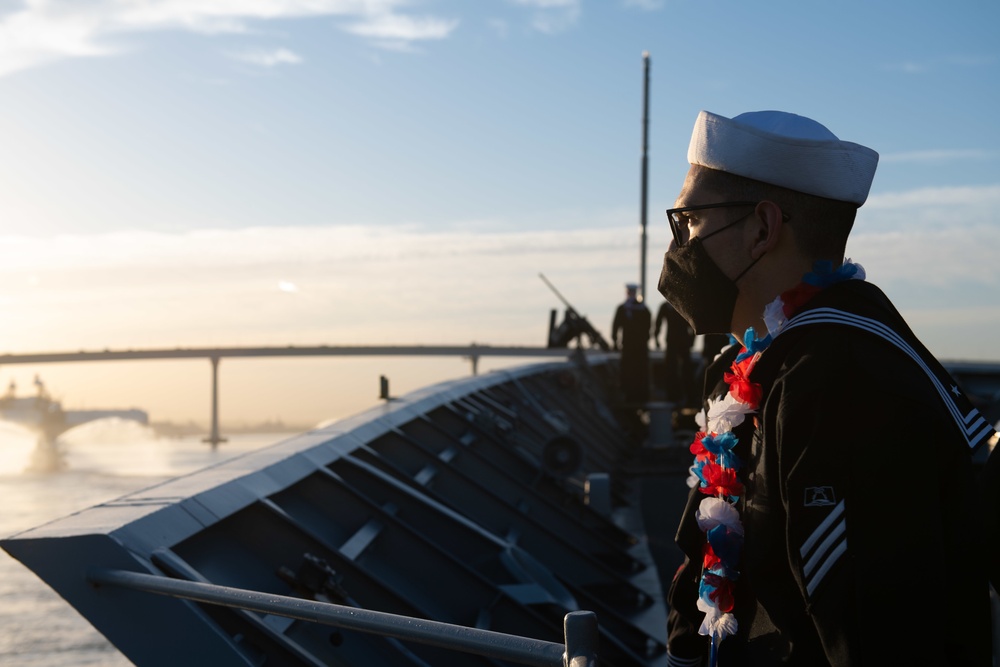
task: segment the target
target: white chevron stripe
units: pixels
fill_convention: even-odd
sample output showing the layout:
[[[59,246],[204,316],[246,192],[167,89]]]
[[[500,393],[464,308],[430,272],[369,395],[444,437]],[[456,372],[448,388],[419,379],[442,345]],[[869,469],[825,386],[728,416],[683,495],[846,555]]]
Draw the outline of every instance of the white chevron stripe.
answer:
[[[800,550],[800,556],[805,558],[807,553],[811,551],[812,547],[835,521],[840,517],[844,510],[844,502],[842,499],[822,523],[818,526],[802,546]]]
[[[967,432],[971,433],[980,427],[985,421],[980,415],[978,418],[972,425],[967,427]]]
[[[821,567],[807,583],[807,593],[810,597],[817,587],[822,581],[830,570],[847,550],[847,542],[846,537],[829,555]]]
[[[842,519],[834,529],[820,545],[803,568],[803,573],[808,578],[815,567],[826,554],[832,545],[844,535],[846,531],[846,522]]]

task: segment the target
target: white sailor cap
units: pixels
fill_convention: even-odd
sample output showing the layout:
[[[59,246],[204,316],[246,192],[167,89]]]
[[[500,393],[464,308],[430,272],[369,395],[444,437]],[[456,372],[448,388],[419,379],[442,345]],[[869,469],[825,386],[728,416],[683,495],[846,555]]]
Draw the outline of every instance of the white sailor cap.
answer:
[[[841,140],[823,125],[806,117],[779,111],[763,111],[744,113],[731,119],[702,110],[695,123],[688,151],[689,163],[727,172],[805,193],[861,205],[867,199],[878,162],[878,152],[861,145]]]

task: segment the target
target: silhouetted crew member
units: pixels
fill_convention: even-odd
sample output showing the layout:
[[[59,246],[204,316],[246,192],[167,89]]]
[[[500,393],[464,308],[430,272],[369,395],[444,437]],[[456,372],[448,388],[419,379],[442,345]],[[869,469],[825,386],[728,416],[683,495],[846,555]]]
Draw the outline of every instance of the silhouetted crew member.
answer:
[[[637,285],[630,283],[626,285],[626,300],[617,307],[612,326],[612,342],[614,349],[621,350],[620,381],[624,399],[626,403],[634,404],[647,402],[649,397],[649,368],[648,347],[651,325],[651,315],[649,309],[637,298]]]
[[[692,383],[693,367],[690,351],[695,337],[694,331],[685,319],[668,302],[664,302],[659,308],[655,324],[654,339],[657,348],[659,348],[659,337],[662,326],[666,324],[665,341],[665,389],[667,401],[677,404],[688,402]]]

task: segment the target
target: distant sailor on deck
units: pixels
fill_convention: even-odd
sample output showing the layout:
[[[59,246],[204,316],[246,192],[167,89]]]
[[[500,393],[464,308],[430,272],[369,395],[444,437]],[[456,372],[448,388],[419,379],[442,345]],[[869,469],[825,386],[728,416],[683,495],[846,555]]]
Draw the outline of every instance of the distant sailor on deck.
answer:
[[[664,338],[664,387],[667,401],[676,404],[687,404],[693,402],[689,395],[693,381],[693,363],[691,357],[691,350],[695,337],[694,331],[686,321],[669,302],[663,302],[658,311],[654,328],[654,340],[658,349],[661,328],[665,329]]]
[[[617,307],[613,320],[611,337],[614,349],[621,349],[621,387],[625,403],[637,405],[646,403],[649,398],[649,368],[648,347],[651,325],[651,315],[649,310],[637,295],[638,285],[629,282],[626,286],[626,300]]]
[[[669,665],[724,665],[989,665],[991,647],[983,498],[979,498],[970,458],[994,433],[911,330],[886,296],[865,278],[863,267],[843,257],[856,212],[868,195],[879,157],[873,150],[838,138],[824,126],[808,118],[776,111],[751,112],[731,119],[702,110],[695,124],[688,153],[690,168],[669,219],[674,238],[665,255],[658,289],[699,333],[730,333],[743,343],[725,351],[707,373],[720,382],[708,394],[692,449],[691,494],[676,538],[687,559],[670,586]]]

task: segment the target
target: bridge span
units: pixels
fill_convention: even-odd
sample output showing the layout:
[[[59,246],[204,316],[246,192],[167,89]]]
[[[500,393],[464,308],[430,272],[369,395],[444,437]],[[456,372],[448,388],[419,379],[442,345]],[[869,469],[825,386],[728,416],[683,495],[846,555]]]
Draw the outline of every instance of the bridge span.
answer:
[[[466,346],[456,345],[370,345],[269,346],[193,348],[136,349],[65,352],[46,352],[11,354],[0,354],[0,365],[92,362],[111,361],[205,358],[212,363],[211,432],[205,440],[214,447],[225,440],[219,432],[218,395],[218,366],[222,358],[238,358],[300,356],[456,356],[468,359],[471,363],[473,376],[478,373],[479,358],[490,356],[521,358],[543,357],[558,358],[575,352],[577,348],[563,348],[481,345],[474,343]],[[388,397],[386,380],[382,377],[383,397]]]

